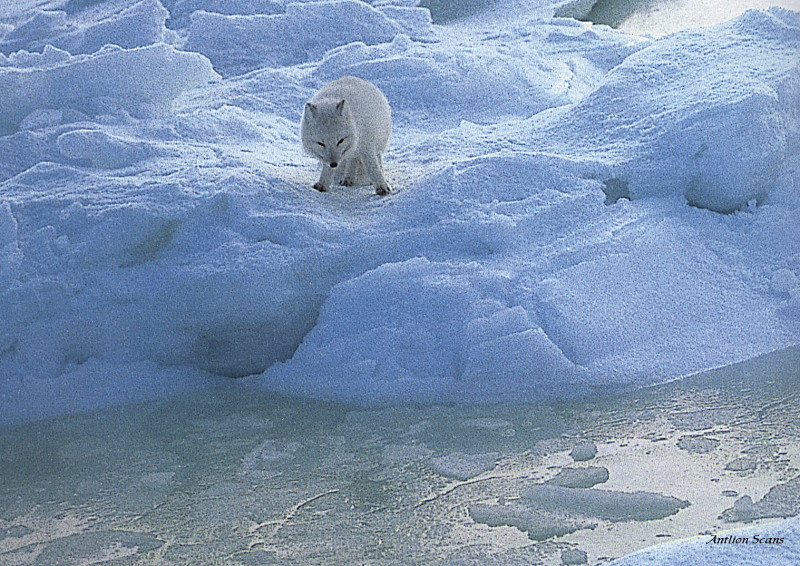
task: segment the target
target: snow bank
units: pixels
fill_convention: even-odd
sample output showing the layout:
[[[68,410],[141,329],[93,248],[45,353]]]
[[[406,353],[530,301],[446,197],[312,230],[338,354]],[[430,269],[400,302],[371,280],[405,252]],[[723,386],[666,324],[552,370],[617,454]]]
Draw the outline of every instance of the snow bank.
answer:
[[[134,115],[145,116],[168,108],[177,95],[183,91],[217,78],[207,59],[197,54],[178,51],[164,44],[132,49],[108,47],[91,56],[71,56],[68,52],[49,47],[40,55],[22,52],[0,61],[0,95],[4,102],[0,112],[0,134],[14,131],[27,116],[36,110],[68,108],[91,114],[101,113],[110,100],[112,105]]]
[[[487,122],[495,118],[499,111],[511,115],[531,115],[544,109],[569,103],[579,98],[583,85],[579,82],[571,83],[564,78],[572,75],[567,62],[557,60],[537,52],[526,45],[482,45],[467,41],[457,47],[450,43],[420,44],[401,34],[390,43],[372,46],[357,42],[329,51],[316,68],[314,78],[320,82],[327,82],[344,74],[362,77],[376,84],[394,102],[392,110],[427,114],[433,128],[440,128],[442,119],[452,128],[461,120]],[[521,66],[519,59],[525,57],[526,63]],[[508,57],[512,49],[517,57]]]
[[[176,0],[172,2],[165,2],[169,9],[170,14],[169,27],[178,29],[187,27],[190,23],[191,15],[196,12],[204,12],[227,15],[262,15],[279,14],[285,11],[286,0]]]
[[[72,381],[98,386],[97,405],[109,402],[124,368],[152,368],[159,375],[247,377],[246,385],[284,393],[361,404],[554,400],[657,383],[793,346],[800,342],[800,255],[797,88],[798,15],[785,11],[751,12],[729,24],[652,41],[573,21],[519,19],[495,32],[432,25],[414,2],[373,3],[341,1],[264,4],[273,14],[212,14],[213,1],[180,4],[192,15],[186,48],[203,51],[227,77],[221,79],[204,55],[158,44],[130,49],[107,47],[85,56],[46,46],[40,54],[21,51],[0,58],[0,150],[0,368],[2,404],[19,407],[2,422],[85,407],[68,397],[43,402],[44,390],[64,391]],[[396,130],[385,160],[394,195],[377,200],[367,186],[313,192],[314,162],[302,154],[297,131],[302,104],[320,85],[342,73],[361,75],[384,89],[393,107]]]
[[[800,561],[800,550],[794,542],[800,537],[800,518],[795,518],[783,522],[718,533],[652,547],[610,562],[609,566],[636,566],[652,564],[668,564],[676,566],[694,566],[698,564],[750,564],[759,565],[782,564],[793,564]],[[715,538],[721,542],[714,543]],[[740,542],[729,542],[733,539]]]
[[[800,104],[800,33],[796,13],[774,7],[769,12],[749,11],[739,18],[710,30],[684,31],[662,39],[632,55],[608,74],[602,85],[573,108],[563,110],[558,116],[535,120],[529,133],[535,147],[577,155],[609,166],[602,174],[617,197],[679,196],[696,206],[727,213],[745,207],[749,201],[763,202],[778,179],[782,164],[796,149],[800,135],[796,110]]]
[[[110,44],[125,48],[143,47],[164,40],[165,22],[169,14],[158,0],[142,0],[119,12],[88,22],[76,23],[63,11],[36,10],[25,22],[15,28],[0,39],[0,53],[8,54],[22,50],[40,52],[48,45],[67,51],[73,55],[93,53]]]
[[[387,43],[399,33],[424,33],[430,24],[424,10],[415,8],[389,7],[382,11],[358,0],[331,0],[333,1],[293,3],[288,4],[284,13],[273,15],[233,16],[201,11],[192,14],[186,48],[207,55],[217,70],[226,75],[239,74],[258,68],[292,65],[318,59],[332,48],[357,41],[369,44]],[[391,14],[399,18],[400,23],[392,19]]]

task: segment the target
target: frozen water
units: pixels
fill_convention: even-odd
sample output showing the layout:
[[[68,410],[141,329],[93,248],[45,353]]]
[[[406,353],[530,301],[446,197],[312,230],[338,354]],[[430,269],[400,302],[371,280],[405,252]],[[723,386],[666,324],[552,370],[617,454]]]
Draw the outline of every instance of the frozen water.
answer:
[[[639,492],[630,493],[599,489],[570,488],[551,485],[535,485],[528,488],[521,496],[521,501],[534,507],[547,508],[563,512],[612,521],[644,521],[658,519],[673,515],[690,503],[673,497],[666,497],[655,493]]]
[[[457,452],[433,459],[432,464],[435,471],[447,477],[462,480],[467,480],[487,471],[493,470],[501,455],[498,453],[494,453],[470,455]]]
[[[565,468],[547,482],[548,484],[568,488],[589,488],[609,480],[609,473],[607,469],[603,467],[588,466],[581,468]]]
[[[745,555],[755,565],[792,564],[797,554],[793,523],[766,524],[763,518],[797,514],[800,445],[797,349],[789,358],[785,352],[667,384],[613,397],[580,400],[573,403],[363,408],[285,398],[240,388],[234,382],[176,397],[0,428],[0,563],[22,565],[77,564],[268,564],[272,563],[345,564],[374,563],[396,566],[418,563],[500,566],[565,563],[564,557],[586,556],[586,564],[602,562],[666,541],[679,541],[624,559],[623,564],[681,563],[672,558],[691,555],[695,564],[738,564]],[[678,445],[697,426],[692,417],[712,424],[720,443],[713,452],[697,455]],[[751,536],[785,538],[784,543],[746,546],[708,543],[752,522]],[[574,464],[569,455],[577,437],[591,439],[599,447],[593,468]],[[759,467],[747,473],[725,470],[725,464],[740,454],[759,459]],[[564,478],[605,480],[600,488],[556,487]],[[480,474],[463,480],[443,473],[467,468]],[[777,366],[781,357],[784,374],[768,371]]]

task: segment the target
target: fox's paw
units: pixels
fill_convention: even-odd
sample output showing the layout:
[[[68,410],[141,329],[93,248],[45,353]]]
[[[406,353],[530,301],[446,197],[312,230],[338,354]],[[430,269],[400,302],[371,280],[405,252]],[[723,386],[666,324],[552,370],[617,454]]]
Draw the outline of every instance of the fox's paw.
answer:
[[[350,177],[346,177],[340,182],[341,186],[348,187],[354,186],[354,182]]]
[[[387,185],[381,185],[377,187],[376,188],[376,194],[379,196],[383,196],[388,195],[391,191],[390,187]]]
[[[326,190],[325,186],[318,182],[319,183],[315,183],[313,186],[314,189],[320,192],[326,192],[327,188]]]

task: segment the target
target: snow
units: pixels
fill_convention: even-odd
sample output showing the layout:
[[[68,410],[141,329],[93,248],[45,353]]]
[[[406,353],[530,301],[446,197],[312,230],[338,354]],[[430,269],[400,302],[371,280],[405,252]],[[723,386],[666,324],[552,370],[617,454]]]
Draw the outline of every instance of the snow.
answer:
[[[21,50],[32,51],[40,51],[48,45],[65,50],[73,54],[89,54],[97,51],[107,44],[112,44],[126,48],[139,47],[166,40],[164,25],[170,13],[157,0],[142,0],[138,2],[131,2],[129,7],[107,17],[93,18],[89,21],[77,22],[72,20],[64,10],[35,10],[28,19],[0,38],[0,53],[10,54]]]
[[[714,538],[723,540],[729,537],[748,540],[740,543],[720,542],[712,545],[708,536],[684,540],[649,548],[608,563],[611,566],[636,566],[646,564],[669,564],[677,566],[693,566],[697,564],[739,564],[743,565],[782,564],[796,564],[800,558],[797,545],[789,543],[796,540],[800,531],[800,518],[794,518],[783,522],[740,529],[716,534]]]
[[[89,56],[73,55],[53,47],[47,47],[40,55],[25,52],[0,59],[0,89],[4,102],[0,115],[0,133],[13,133],[25,118],[38,110],[69,109],[95,115],[108,112],[125,112],[140,116],[146,116],[168,108],[177,95],[184,90],[218,77],[206,59],[195,54],[179,51],[165,44],[157,44],[133,49],[124,49],[109,45]]]
[[[56,1],[12,10],[0,20],[0,371],[0,426],[162,396],[238,377],[237,386],[365,406],[560,400],[661,383],[800,344],[800,158],[799,14],[785,9],[748,12],[729,22],[654,39],[567,18],[590,10],[589,2],[502,2],[490,6],[457,5],[465,19],[407,2],[326,1],[322,2],[109,1],[83,6]],[[349,73],[372,81],[384,91],[393,107],[394,131],[384,162],[394,194],[379,200],[367,186],[312,192],[315,163],[302,152],[298,137],[301,106],[323,83]],[[444,475],[467,478],[495,463],[464,460],[437,463]]]
[[[212,12],[198,11],[192,13],[186,48],[206,55],[223,74],[238,74],[266,66],[271,67],[293,65],[318,59],[332,48],[358,41],[371,45],[389,42],[402,31],[417,35],[417,29],[422,28],[422,35],[431,22],[423,9],[408,7],[390,7],[380,10],[358,0],[329,0],[320,2],[289,3],[284,13],[264,15],[225,15]]]

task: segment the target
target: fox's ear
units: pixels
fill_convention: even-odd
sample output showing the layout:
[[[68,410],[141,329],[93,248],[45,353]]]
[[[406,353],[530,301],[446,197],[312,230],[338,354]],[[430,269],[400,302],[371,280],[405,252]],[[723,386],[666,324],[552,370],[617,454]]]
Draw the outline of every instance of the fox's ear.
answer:
[[[343,112],[345,104],[345,99],[342,99],[336,106],[337,113],[340,117],[343,113]]]
[[[305,105],[306,110],[313,116],[316,117],[317,106],[309,102]]]

